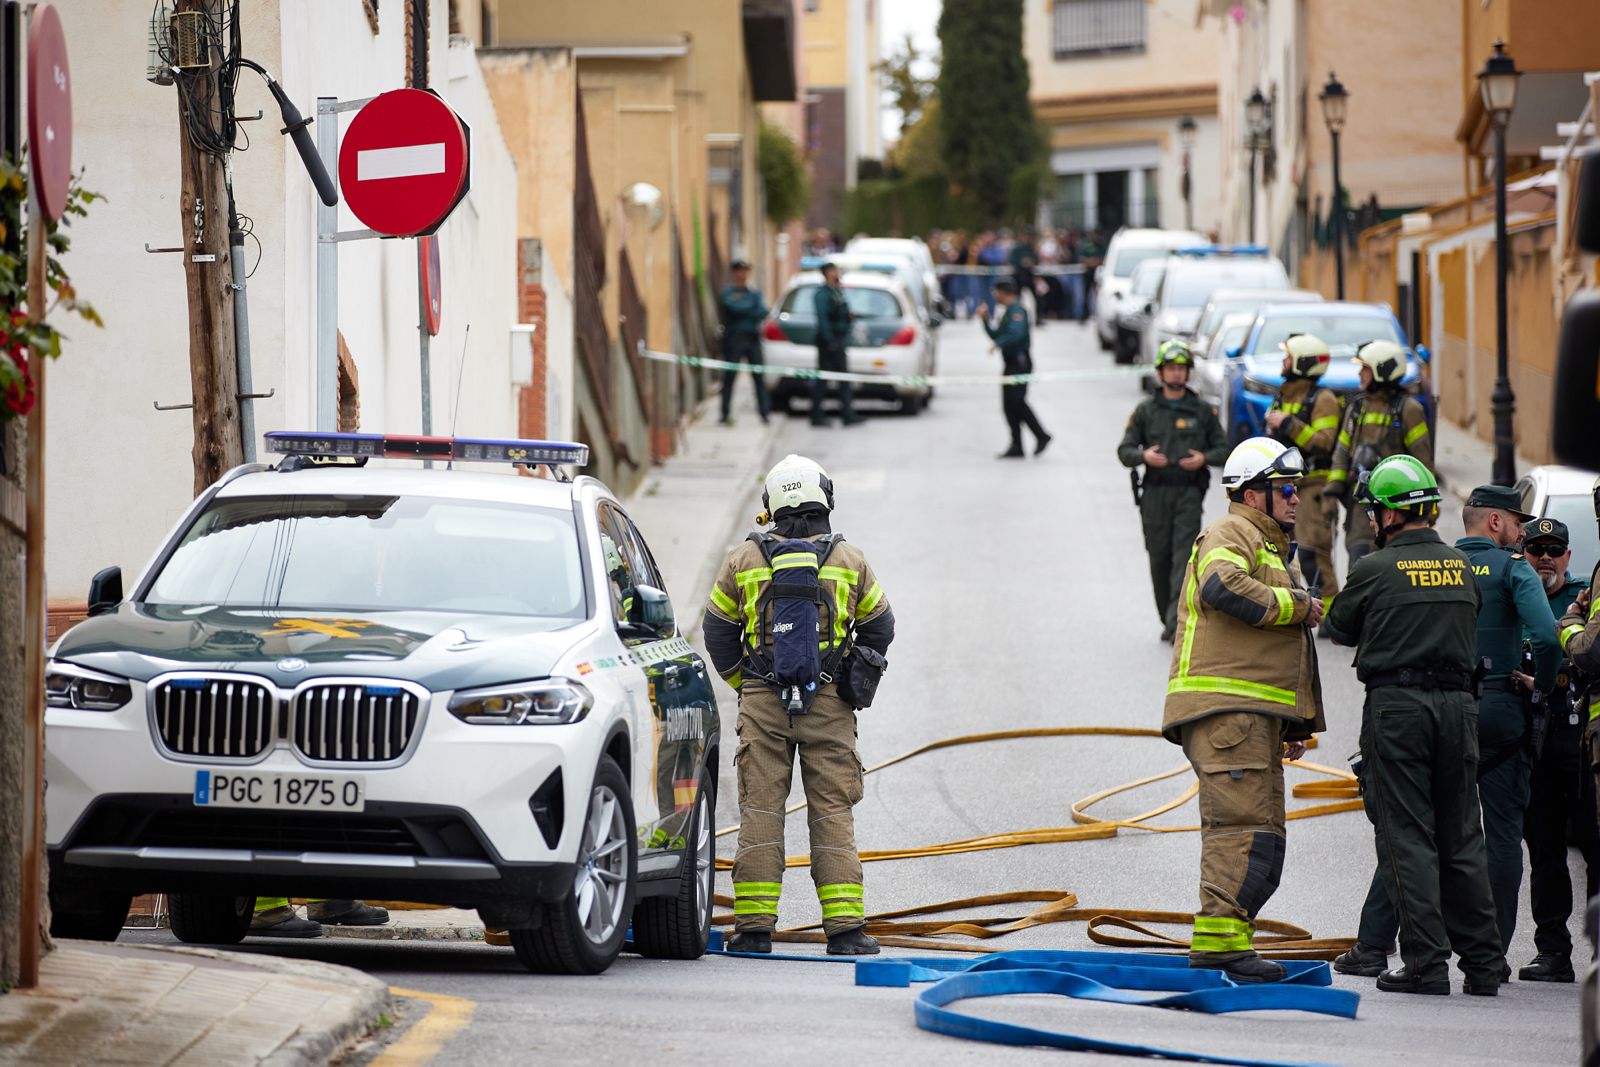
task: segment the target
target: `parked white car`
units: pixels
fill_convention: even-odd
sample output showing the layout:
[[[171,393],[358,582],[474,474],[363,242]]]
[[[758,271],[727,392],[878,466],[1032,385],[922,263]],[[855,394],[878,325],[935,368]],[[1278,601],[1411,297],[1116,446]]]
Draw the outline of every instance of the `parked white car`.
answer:
[[[120,569],[102,570],[90,588],[89,617],[58,640],[47,663],[47,837],[54,932],[63,936],[115,940],[134,894],[169,893],[173,932],[184,942],[235,943],[247,935],[257,895],[426,900],[477,909],[486,924],[507,929],[519,961],[537,973],[599,973],[618,956],[631,923],[634,946],[648,956],[689,959],[705,952],[711,914],[714,823],[721,725],[706,666],[678,628],[652,554],[618,501],[599,480],[514,477],[508,465],[585,462],[586,445],[306,432],[266,435],[281,462],[237,467],[198,497],[124,597]],[[366,465],[381,457],[500,461],[508,473]]]
[[[1097,335],[1102,349],[1112,350],[1116,341],[1117,313],[1130,292],[1133,273],[1140,263],[1150,259],[1163,258],[1173,249],[1205,244],[1205,238],[1195,231],[1128,228],[1117,231],[1109,241],[1103,263],[1096,271],[1098,290],[1095,317]]]
[[[912,289],[930,313],[949,317],[944,309],[939,280],[931,251],[921,238],[892,238],[856,236],[847,243],[845,252],[849,254],[875,257],[890,256],[902,258],[913,265],[920,278],[918,285]]]
[[[1245,246],[1237,248],[1206,246],[1177,251],[1169,256],[1158,293],[1146,306],[1140,349],[1141,360],[1150,364],[1162,344],[1170,340],[1192,341],[1202,311],[1213,292],[1223,288],[1290,289],[1288,275],[1282,263],[1257,246]]]
[[[1568,525],[1572,556],[1569,568],[1574,576],[1587,579],[1600,559],[1600,533],[1597,528],[1592,494],[1596,479],[1594,472],[1562,465],[1542,465],[1529,470],[1515,485],[1521,496],[1523,509],[1536,517],[1557,519]]]
[[[918,380],[936,373],[935,321],[925,321],[904,283],[891,273],[875,271],[843,271],[839,279],[853,318],[846,353],[849,372],[883,377],[882,383],[854,383],[854,398],[894,401],[907,414],[918,414],[932,397],[932,385]],[[823,284],[821,273],[808,271],[793,275],[762,328],[764,361],[769,370],[766,379],[775,410],[788,410],[791,400],[798,396],[809,402],[812,381],[783,371],[817,368],[815,294]]]
[[[1235,312],[1227,315],[1210,335],[1209,340],[1202,340],[1201,347],[1194,349],[1195,365],[1191,374],[1190,386],[1203,400],[1220,409],[1226,389],[1230,350],[1237,350],[1244,340],[1256,316],[1254,312]]]

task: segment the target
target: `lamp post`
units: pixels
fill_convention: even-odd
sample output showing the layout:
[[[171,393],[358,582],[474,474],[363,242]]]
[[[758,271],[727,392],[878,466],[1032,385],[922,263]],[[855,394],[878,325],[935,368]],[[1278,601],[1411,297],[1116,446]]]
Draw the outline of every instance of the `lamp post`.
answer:
[[[1493,127],[1494,145],[1496,280],[1496,378],[1491,398],[1495,444],[1492,478],[1496,484],[1512,485],[1515,479],[1513,415],[1515,398],[1509,381],[1508,364],[1507,282],[1508,267],[1506,184],[1506,129],[1515,100],[1520,72],[1505,51],[1503,41],[1495,40],[1493,52],[1478,75],[1483,104]]]
[[[1247,231],[1249,244],[1254,244],[1256,240],[1256,180],[1257,156],[1261,141],[1261,132],[1266,120],[1267,102],[1259,87],[1256,87],[1246,102],[1246,120],[1250,157],[1248,210],[1249,214]]]
[[[1191,153],[1197,131],[1197,123],[1192,115],[1184,114],[1178,125],[1178,133],[1183,152],[1183,166],[1181,180],[1181,191],[1185,207],[1185,229],[1193,230],[1191,170]]]
[[[1345,298],[1344,243],[1344,216],[1340,167],[1340,136],[1346,120],[1349,93],[1331,70],[1329,77],[1319,97],[1326,125],[1331,137],[1333,197],[1332,221],[1336,263],[1336,297],[1342,302]]]

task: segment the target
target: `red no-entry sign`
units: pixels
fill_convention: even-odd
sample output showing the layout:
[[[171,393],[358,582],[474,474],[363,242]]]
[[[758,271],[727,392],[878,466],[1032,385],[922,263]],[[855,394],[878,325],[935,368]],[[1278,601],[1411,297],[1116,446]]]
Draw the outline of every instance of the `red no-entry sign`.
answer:
[[[50,221],[58,221],[65,210],[71,178],[72,123],[70,82],[65,41],[59,17],[53,8],[47,4],[37,7],[31,17],[28,34],[28,133],[34,183],[43,210]]]
[[[442,275],[438,239],[434,234],[418,238],[419,280],[422,290],[422,299],[428,333],[436,336],[440,330],[442,315]]]
[[[346,204],[360,221],[373,230],[391,236],[411,236],[432,233],[450,213],[469,187],[468,131],[453,110],[433,93],[415,89],[403,89],[381,94],[359,110],[351,122],[340,147],[338,165],[340,187]]]

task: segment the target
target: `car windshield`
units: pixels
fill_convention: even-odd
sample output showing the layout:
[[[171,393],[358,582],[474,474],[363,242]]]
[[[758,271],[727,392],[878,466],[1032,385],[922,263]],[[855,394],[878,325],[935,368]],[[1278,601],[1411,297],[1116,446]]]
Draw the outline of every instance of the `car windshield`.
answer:
[[[1135,296],[1148,297],[1154,296],[1160,286],[1165,269],[1159,265],[1153,264],[1136,274],[1132,283],[1132,292]]]
[[[898,301],[892,293],[886,290],[874,288],[843,286],[843,290],[846,301],[853,316],[860,318],[895,319],[902,317],[902,312]],[[786,295],[780,313],[790,320],[802,322],[814,321],[815,294],[822,286],[812,284],[797,286]]]
[[[573,514],[566,510],[500,503],[403,496],[298,496],[247,497],[215,500],[191,526],[159,572],[145,599],[151,604],[336,611],[428,610],[582,619],[587,611]]]
[[[1240,345],[1254,322],[1248,321],[1222,327],[1217,333],[1210,354],[1215,357],[1224,357],[1229,349]]]
[[[1597,531],[1592,497],[1588,494],[1551,495],[1547,498],[1542,516],[1559,520],[1567,525],[1571,540],[1572,556],[1568,569],[1574,576],[1583,577],[1590,575],[1600,555],[1600,535]]]
[[[1287,288],[1287,279],[1282,267],[1276,261],[1264,259],[1231,259],[1179,263],[1168,272],[1168,282],[1162,300],[1163,308],[1202,307],[1214,291],[1221,288]]]
[[[1228,315],[1240,312],[1254,312],[1270,301],[1268,297],[1262,296],[1239,297],[1213,301],[1207,305],[1207,309],[1197,327],[1196,335],[1200,337],[1209,336]]]
[[[1292,334],[1312,333],[1331,347],[1344,346],[1352,352],[1356,346],[1370,340],[1381,339],[1404,343],[1397,325],[1386,316],[1293,314],[1272,316],[1264,319],[1253,344],[1252,354],[1272,352]]]
[[[1111,273],[1116,277],[1130,277],[1139,264],[1151,259],[1159,257],[1163,258],[1169,254],[1169,249],[1162,247],[1127,247],[1118,250],[1112,265]]]

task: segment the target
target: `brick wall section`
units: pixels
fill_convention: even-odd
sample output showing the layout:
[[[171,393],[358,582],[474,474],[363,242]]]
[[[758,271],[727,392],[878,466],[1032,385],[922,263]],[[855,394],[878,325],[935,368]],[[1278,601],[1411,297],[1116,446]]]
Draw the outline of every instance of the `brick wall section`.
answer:
[[[546,293],[542,283],[540,260],[542,252],[538,239],[524,239],[520,242],[521,250],[518,283],[520,322],[535,324],[535,330],[530,339],[532,350],[532,368],[530,384],[520,387],[518,393],[518,436],[526,439],[545,440],[549,435],[547,400],[547,336]]]
[[[360,418],[359,375],[357,366],[341,332],[337,332],[337,428],[339,432],[355,432],[359,430]]]

